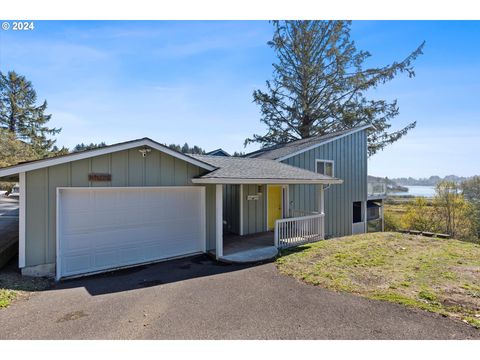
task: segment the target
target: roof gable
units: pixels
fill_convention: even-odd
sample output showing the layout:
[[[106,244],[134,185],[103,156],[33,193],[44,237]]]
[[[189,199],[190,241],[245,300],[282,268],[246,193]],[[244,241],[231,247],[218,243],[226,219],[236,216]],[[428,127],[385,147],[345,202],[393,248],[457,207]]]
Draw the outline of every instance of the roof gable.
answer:
[[[206,155],[217,156],[232,156],[229,153],[224,150],[220,148],[206,153]]]
[[[0,178],[13,175],[20,173],[70,162],[99,156],[107,154],[144,146],[157,150],[207,170],[211,171],[216,169],[215,167],[198,159],[171,149],[166,146],[147,138],[144,138],[116,144],[108,146],[55,157],[45,159],[41,159],[23,163],[0,169]]]
[[[261,158],[282,161],[289,158],[317,147],[342,138],[357,132],[365,130],[372,126],[367,125],[363,126],[319,136],[312,137],[298,140],[284,144],[275,146],[268,148],[259,150],[246,155],[244,157],[255,158]]]

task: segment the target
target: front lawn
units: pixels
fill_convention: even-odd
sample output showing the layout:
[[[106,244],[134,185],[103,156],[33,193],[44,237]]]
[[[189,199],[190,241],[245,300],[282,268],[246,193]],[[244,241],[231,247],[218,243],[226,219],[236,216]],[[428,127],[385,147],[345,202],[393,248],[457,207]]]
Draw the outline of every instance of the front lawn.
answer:
[[[438,313],[465,321],[480,329],[480,245],[454,240],[437,239],[397,233],[372,233],[322,241],[282,251],[282,256],[277,259],[277,267],[284,274],[292,276],[307,283],[338,291],[345,291],[373,299],[393,302]]]

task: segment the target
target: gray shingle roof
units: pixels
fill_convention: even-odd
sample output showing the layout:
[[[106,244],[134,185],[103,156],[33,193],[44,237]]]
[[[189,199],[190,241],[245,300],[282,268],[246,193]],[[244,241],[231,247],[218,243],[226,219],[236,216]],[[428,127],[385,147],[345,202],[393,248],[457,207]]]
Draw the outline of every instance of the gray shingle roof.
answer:
[[[283,182],[287,183],[291,182],[312,183],[340,183],[341,180],[331,177],[285,164],[274,160],[253,158],[235,157],[225,157],[202,155],[189,155],[197,159],[218,168],[196,179],[206,179],[219,180],[236,180],[240,183],[250,180],[258,180],[267,184],[269,180],[277,182]],[[202,182],[198,180],[194,182]]]
[[[362,127],[357,127],[346,130],[339,131],[324,135],[315,136],[308,138],[298,140],[287,143],[274,146],[258,150],[254,152],[245,155],[245,157],[254,158],[259,158],[270,159],[275,160],[284,157],[315,145],[320,145],[325,142],[332,139],[351,133],[364,129],[368,128],[368,126],[360,126]]]

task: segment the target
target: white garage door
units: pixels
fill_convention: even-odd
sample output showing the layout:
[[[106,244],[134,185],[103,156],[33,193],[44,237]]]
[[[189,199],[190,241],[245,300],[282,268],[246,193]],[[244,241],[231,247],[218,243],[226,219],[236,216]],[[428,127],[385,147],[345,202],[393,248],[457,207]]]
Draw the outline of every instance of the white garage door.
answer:
[[[141,188],[58,188],[57,197],[57,278],[94,272],[205,251],[205,192],[203,187],[145,187]]]

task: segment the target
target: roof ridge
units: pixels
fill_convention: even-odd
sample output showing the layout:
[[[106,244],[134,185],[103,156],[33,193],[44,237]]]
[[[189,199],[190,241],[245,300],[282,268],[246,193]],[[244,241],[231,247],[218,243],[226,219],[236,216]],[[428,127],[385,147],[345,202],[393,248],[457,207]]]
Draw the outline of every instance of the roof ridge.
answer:
[[[191,162],[198,166],[203,167],[211,171],[216,167],[202,160],[194,158],[189,154],[185,154],[170,148],[165,144],[160,143],[147,137],[145,137],[104,146],[102,147],[64,154],[50,157],[27,161],[1,168],[0,169],[0,177],[4,177],[24,171],[29,171],[54,165],[62,164],[66,162],[74,161],[111,153],[142,146],[148,146],[188,162]]]
[[[272,151],[297,145],[299,145],[299,142],[306,143],[315,142],[316,140],[320,140],[324,139],[326,140],[341,136],[353,132],[359,131],[367,128],[372,126],[370,125],[361,125],[346,129],[340,130],[320,135],[319,134],[315,135],[305,138],[299,139],[285,143],[276,145],[269,147],[260,149],[244,155],[246,157],[255,158],[255,155],[259,155],[268,153]]]

